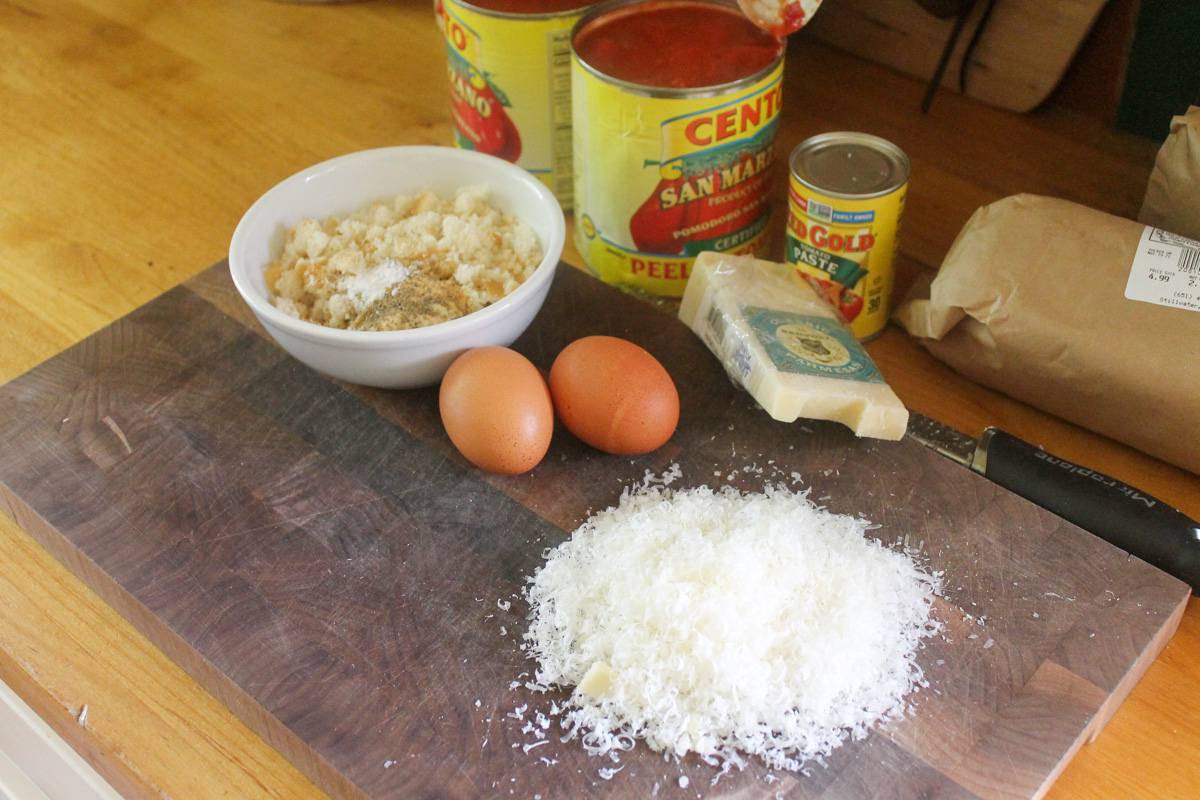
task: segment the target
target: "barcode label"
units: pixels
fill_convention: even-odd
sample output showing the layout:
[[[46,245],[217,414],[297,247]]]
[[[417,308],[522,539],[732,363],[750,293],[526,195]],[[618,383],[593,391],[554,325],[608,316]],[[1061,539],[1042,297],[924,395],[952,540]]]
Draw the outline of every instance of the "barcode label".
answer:
[[[1200,242],[1159,229],[1147,226],[1142,233],[1131,268],[1125,291],[1126,298],[1171,307],[1200,311]]]
[[[550,101],[550,110],[551,189],[565,209],[573,205],[573,150],[572,127],[570,29],[562,30],[556,29],[548,32],[546,41],[548,86]]]
[[[1178,267],[1181,271],[1192,274],[1200,273],[1200,249],[1184,248],[1180,251],[1178,265]]]

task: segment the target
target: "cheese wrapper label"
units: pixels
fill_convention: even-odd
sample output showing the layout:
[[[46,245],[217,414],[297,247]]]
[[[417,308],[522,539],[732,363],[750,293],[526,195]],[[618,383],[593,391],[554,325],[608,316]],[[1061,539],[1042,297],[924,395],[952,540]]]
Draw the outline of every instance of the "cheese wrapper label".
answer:
[[[743,256],[705,252],[697,257],[682,300],[679,316],[721,360],[733,380],[745,388],[774,419],[789,423],[801,417],[839,422],[852,428],[857,435],[896,440],[906,432],[908,413],[857,340],[825,300],[792,267]]]

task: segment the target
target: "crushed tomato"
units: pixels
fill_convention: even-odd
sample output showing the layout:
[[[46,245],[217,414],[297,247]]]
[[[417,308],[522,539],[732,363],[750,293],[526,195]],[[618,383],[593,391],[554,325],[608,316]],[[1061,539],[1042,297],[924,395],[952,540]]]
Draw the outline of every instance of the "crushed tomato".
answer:
[[[683,2],[654,2],[630,6],[604,15],[580,29],[574,40],[575,53],[585,63],[608,77],[645,86],[686,89],[721,85],[743,79],[768,68],[782,53],[782,41],[756,26],[735,9],[712,4]]]

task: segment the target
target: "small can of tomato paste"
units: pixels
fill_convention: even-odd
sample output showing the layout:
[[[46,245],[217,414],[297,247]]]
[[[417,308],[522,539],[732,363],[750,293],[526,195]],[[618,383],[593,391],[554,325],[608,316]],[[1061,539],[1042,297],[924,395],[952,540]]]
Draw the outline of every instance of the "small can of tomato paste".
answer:
[[[574,25],[592,1],[581,0],[436,0],[435,9],[446,39],[455,145],[493,155],[515,163],[534,174],[552,191],[565,210],[571,209],[573,187],[570,82],[570,34]]]
[[[790,158],[789,207],[786,240],[786,260],[823,286],[831,302],[839,308],[858,340],[867,340],[881,333],[888,320],[898,233],[903,215],[910,162],[903,150],[885,139],[864,133],[836,132],[810,137],[795,148]]]
[[[778,126],[785,41],[751,24],[734,3],[721,0],[608,0],[585,13],[571,34],[575,156],[575,241],[588,268],[605,282],[631,285],[658,295],[681,297],[695,256],[702,251],[766,255],[774,158],[773,144]]]

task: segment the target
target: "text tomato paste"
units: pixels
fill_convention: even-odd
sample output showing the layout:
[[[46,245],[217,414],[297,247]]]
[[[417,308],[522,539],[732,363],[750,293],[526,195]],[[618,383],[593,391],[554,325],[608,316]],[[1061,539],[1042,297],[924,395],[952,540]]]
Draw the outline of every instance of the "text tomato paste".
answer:
[[[632,284],[661,295],[681,296],[695,255],[705,250],[766,255],[775,137],[779,117],[784,42],[752,25],[731,1],[709,0],[611,0],[586,12],[572,34],[572,83],[575,148],[576,243],[589,268],[607,282]]]
[[[811,137],[797,146],[790,157],[789,208],[786,239],[786,260],[821,286],[859,339],[867,340],[881,333],[889,317],[898,234],[903,215],[910,163],[906,154],[892,142],[868,134],[853,132],[832,132]]]

